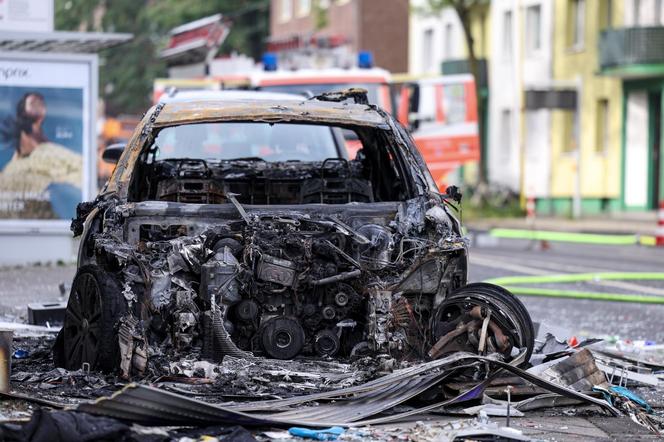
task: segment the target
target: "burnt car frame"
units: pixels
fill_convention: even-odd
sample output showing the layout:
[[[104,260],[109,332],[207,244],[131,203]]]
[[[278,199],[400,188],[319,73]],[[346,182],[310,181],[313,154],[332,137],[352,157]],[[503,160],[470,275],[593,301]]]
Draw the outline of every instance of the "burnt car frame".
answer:
[[[70,294],[65,322],[54,347],[55,364],[74,370],[86,365],[104,371],[119,371],[126,377],[145,374],[154,358],[188,355],[219,362],[225,355],[248,358],[263,357],[282,359],[309,357],[348,359],[359,356],[388,357],[400,360],[424,360],[455,352],[496,353],[509,360],[524,350],[529,357],[533,344],[533,327],[527,312],[519,300],[499,286],[467,283],[468,247],[456,215],[461,196],[452,188],[440,195],[409,134],[390,115],[366,102],[366,96],[356,90],[294,101],[250,100],[185,101],[159,104],[147,112],[121,155],[109,182],[93,202],[80,204],[71,229],[81,237],[77,271]],[[317,161],[268,161],[255,157],[222,159],[181,158],[159,159],[156,141],[162,131],[231,123],[259,124],[263,130],[285,125],[328,126],[336,133],[352,130],[363,145],[358,157],[350,161],[340,149],[336,157]]]

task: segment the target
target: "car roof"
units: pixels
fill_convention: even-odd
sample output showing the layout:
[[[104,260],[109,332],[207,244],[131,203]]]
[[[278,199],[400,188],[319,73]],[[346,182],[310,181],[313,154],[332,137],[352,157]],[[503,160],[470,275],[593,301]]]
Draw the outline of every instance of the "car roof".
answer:
[[[302,95],[274,92],[247,90],[176,90],[172,92],[164,94],[160,97],[159,102],[168,103],[177,102],[209,100],[280,100],[291,101],[304,99]]]
[[[346,69],[338,68],[329,68],[327,69],[309,69],[266,71],[255,72],[251,74],[252,83],[260,87],[271,86],[293,85],[310,84],[330,84],[354,82],[361,83],[386,83],[390,81],[391,75],[388,71],[380,68],[373,68],[369,69],[357,68]]]
[[[388,117],[374,106],[370,105],[324,101],[313,99],[306,100],[301,97],[299,100],[289,100],[237,99],[192,100],[166,103],[161,104],[153,108],[147,117],[151,119],[154,127],[160,127],[207,122],[224,121],[254,121],[277,122],[293,122],[336,125],[345,126],[363,126],[389,129]]]

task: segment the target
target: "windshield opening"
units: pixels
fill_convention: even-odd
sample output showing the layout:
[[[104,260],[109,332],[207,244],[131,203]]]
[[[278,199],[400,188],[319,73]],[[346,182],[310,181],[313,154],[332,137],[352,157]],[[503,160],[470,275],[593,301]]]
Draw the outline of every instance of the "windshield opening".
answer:
[[[232,193],[240,204],[273,205],[369,203],[383,201],[401,201],[407,198],[409,191],[399,163],[400,153],[393,140],[384,129],[369,127],[345,127],[305,123],[265,122],[217,122],[179,125],[158,129],[152,140],[144,146],[130,185],[130,201],[160,201],[202,204],[225,204]]]
[[[156,136],[151,148],[153,160],[192,158],[217,161],[232,160],[249,158],[262,160],[268,162],[293,161],[322,161],[328,158],[337,158],[343,155],[338,146],[335,133],[338,129],[327,126],[300,124],[279,124],[255,122],[229,122],[225,123],[211,123],[191,124],[164,128]]]

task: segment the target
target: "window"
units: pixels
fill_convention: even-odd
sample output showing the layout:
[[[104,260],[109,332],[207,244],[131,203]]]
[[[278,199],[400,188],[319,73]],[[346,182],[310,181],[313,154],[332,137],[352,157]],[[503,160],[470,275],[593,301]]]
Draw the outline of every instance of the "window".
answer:
[[[633,0],[632,7],[633,7],[632,11],[633,17],[633,25],[635,26],[639,26],[640,22],[641,0]]]
[[[563,152],[573,152],[577,150],[578,146],[578,115],[576,110],[571,111],[563,111],[563,136],[564,134],[563,143]]]
[[[503,17],[503,31],[502,45],[503,59],[506,60],[511,60],[513,53],[512,28],[512,10],[508,11],[505,11]]]
[[[604,152],[608,151],[609,143],[609,101],[606,99],[600,99],[597,104],[596,123],[596,152]]]
[[[503,161],[507,161],[511,158],[512,142],[512,114],[510,109],[503,109],[501,113],[501,124],[500,135],[501,143],[500,148],[501,156]]]
[[[572,48],[578,50],[583,49],[584,45],[585,29],[585,0],[571,0],[571,20],[568,21],[571,27],[570,32],[570,44]]]
[[[526,9],[526,40],[525,44],[528,54],[532,54],[540,50],[541,46],[541,9],[539,4],[534,6],[531,6]]]
[[[311,11],[311,0],[298,0],[298,7],[297,12],[298,16],[302,16],[301,17],[309,15]]]
[[[293,7],[292,0],[280,0],[280,7],[279,18],[281,22],[285,22],[289,21],[292,17],[292,13]]]
[[[424,72],[429,72],[433,70],[433,43],[434,33],[433,29],[426,29],[423,34],[422,55],[422,64]]]
[[[455,124],[464,123],[466,120],[467,111],[466,107],[465,86],[464,84],[448,84],[442,86],[443,90],[443,99],[442,108],[444,112],[446,124]]]
[[[654,20],[655,20],[654,24],[657,25],[661,25],[662,23],[662,8],[663,4],[662,0],[655,0],[654,3]]]
[[[444,51],[443,56],[445,60],[452,59],[453,57],[453,25],[450,23],[446,23],[444,30],[444,39],[443,43]]]
[[[419,89],[418,117],[420,122],[424,124],[431,123],[435,123],[436,119],[436,95],[434,86],[431,84],[422,84]]]
[[[600,29],[606,29],[612,27],[613,5],[613,0],[602,0],[599,5],[599,21]]]
[[[487,19],[488,15],[480,12],[479,19],[479,24],[480,28],[479,31],[478,54],[487,54],[487,34],[486,29],[488,20]]]

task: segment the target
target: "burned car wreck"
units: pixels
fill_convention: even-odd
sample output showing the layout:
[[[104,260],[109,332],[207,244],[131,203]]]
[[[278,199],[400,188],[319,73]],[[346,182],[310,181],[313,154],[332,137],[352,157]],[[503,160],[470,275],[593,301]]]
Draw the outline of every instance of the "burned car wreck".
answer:
[[[342,102],[344,95],[326,95],[303,101],[196,101],[160,104],[148,111],[121,156],[111,179],[94,202],[80,204],[71,229],[81,237],[78,271],[73,282],[64,325],[53,348],[56,365],[75,370],[84,367],[121,373],[126,377],[144,375],[155,355],[176,358],[185,353],[218,362],[224,357],[290,359],[302,357],[348,359],[361,356],[390,357],[400,361],[435,359],[459,351],[483,354],[497,353],[509,361],[522,351],[529,355],[533,346],[533,325],[521,302],[504,289],[489,284],[467,284],[467,246],[455,215],[460,196],[452,190],[440,195],[408,133],[384,111],[365,103],[355,91],[356,103]],[[353,133],[361,147],[355,158],[349,158],[343,134]]]

